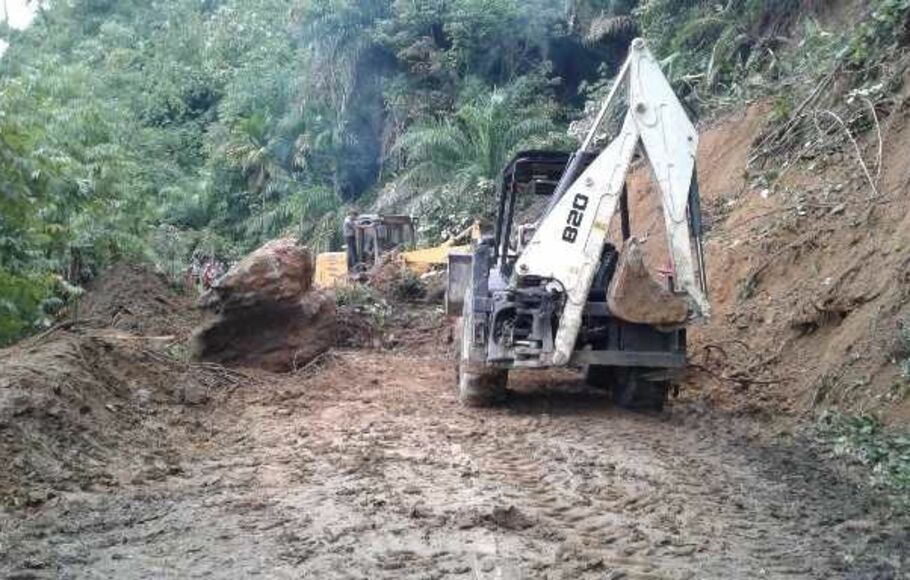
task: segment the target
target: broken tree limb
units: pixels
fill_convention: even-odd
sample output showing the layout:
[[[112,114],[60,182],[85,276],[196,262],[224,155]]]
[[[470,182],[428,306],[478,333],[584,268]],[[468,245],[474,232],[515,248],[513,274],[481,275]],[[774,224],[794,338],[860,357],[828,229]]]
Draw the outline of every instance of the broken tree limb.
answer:
[[[863,160],[861,150],[854,136],[840,116],[829,110],[821,110],[814,113],[813,119],[819,132],[824,136],[824,132],[818,122],[818,114],[826,115],[834,119],[836,123],[840,126],[853,145],[857,161],[861,167],[872,190],[873,194],[872,199],[879,198],[879,193],[874,180],[865,161]]]

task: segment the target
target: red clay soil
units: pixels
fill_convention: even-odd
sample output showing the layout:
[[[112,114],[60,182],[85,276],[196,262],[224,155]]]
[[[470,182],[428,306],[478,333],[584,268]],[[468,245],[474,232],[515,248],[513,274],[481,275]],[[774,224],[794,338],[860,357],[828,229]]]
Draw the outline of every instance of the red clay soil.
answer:
[[[702,371],[689,385],[688,394],[733,409],[771,416],[782,414],[802,415],[830,408],[850,413],[873,412],[890,424],[906,424],[910,417],[910,381],[901,376],[896,362],[899,321],[910,321],[910,199],[905,195],[910,181],[910,134],[906,101],[887,125],[879,197],[873,198],[852,150],[828,152],[792,167],[776,184],[769,186],[764,178],[773,174],[746,168],[752,145],[769,121],[769,107],[761,103],[722,118],[702,131],[698,159],[700,190],[707,229],[706,254],[713,318],[690,333],[690,354]],[[633,230],[650,232],[652,236],[645,246],[646,260],[653,269],[666,263],[665,238],[653,186],[643,170],[631,178]],[[876,159],[875,143],[864,144],[866,159]]]
[[[81,302],[79,322],[47,332],[0,351],[0,457],[5,467],[0,473],[0,505],[37,505],[63,492],[117,487],[129,480],[165,474],[173,468],[174,449],[173,430],[184,423],[187,406],[200,405],[218,397],[244,378],[225,369],[183,363],[183,342],[199,315],[189,298],[172,289],[164,277],[143,266],[119,264],[91,283]]]

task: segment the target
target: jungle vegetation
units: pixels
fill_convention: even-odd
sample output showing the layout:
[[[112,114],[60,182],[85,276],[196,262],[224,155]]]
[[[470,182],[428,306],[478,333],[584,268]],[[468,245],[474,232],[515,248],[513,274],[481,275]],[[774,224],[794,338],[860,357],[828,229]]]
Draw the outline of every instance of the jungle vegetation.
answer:
[[[48,323],[50,313],[79,291],[78,285],[109,262],[124,258],[148,260],[175,274],[194,251],[234,257],[270,238],[290,231],[320,249],[336,247],[339,216],[349,207],[405,210],[418,215],[426,239],[443,237],[489,209],[488,198],[501,165],[518,149],[545,146],[571,148],[565,128],[584,113],[585,103],[607,87],[632,37],[645,35],[693,109],[705,112],[731,98],[739,98],[814,65],[812,60],[842,51],[858,69],[874,54],[904,41],[910,0],[876,0],[860,27],[838,34],[812,28],[818,3],[808,0],[321,0],[37,0],[38,18],[24,31],[0,23],[0,37],[10,45],[0,61],[0,344]],[[803,48],[787,39],[799,26],[810,43]],[[782,58],[787,46],[798,57]]]

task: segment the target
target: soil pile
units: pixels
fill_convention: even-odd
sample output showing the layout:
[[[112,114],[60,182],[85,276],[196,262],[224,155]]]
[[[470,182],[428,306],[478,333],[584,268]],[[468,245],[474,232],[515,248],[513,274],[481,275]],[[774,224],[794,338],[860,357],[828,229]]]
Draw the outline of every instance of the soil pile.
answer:
[[[364,273],[360,281],[367,284],[386,299],[395,302],[420,300],[426,296],[426,287],[421,278],[408,269],[400,255],[397,251],[390,251],[383,255],[378,262],[368,272]]]
[[[910,150],[909,101],[902,95],[883,131],[885,142],[876,197],[850,144],[845,148],[826,148],[821,140],[807,159],[790,159],[781,178],[780,168],[749,166],[754,146],[771,122],[770,107],[761,103],[720,119],[701,133],[698,161],[706,235],[707,270],[713,314],[708,324],[691,329],[690,353],[699,372],[689,392],[735,410],[771,416],[786,413],[801,415],[830,408],[847,413],[876,413],[887,422],[898,425],[910,419],[910,381],[902,375],[901,360],[908,360],[908,340],[902,330],[910,319],[910,201],[905,194],[910,172],[906,157]],[[665,263],[665,240],[657,191],[645,172],[633,175],[630,190],[633,231],[652,234],[644,247],[646,263],[652,271]],[[875,132],[858,142],[866,159],[878,159]]]
[[[163,476],[175,467],[171,442],[174,420],[179,421],[181,407],[173,403],[201,404],[235,377],[221,370],[180,363],[155,350],[137,336],[108,330],[90,330],[82,332],[56,332],[0,352],[0,455],[7,464],[0,474],[0,504],[38,504],[60,492],[114,486],[152,476]]]
[[[184,339],[200,321],[200,315],[193,310],[191,298],[178,292],[168,281],[164,275],[145,265],[122,262],[115,265],[87,285],[85,294],[78,306],[78,317],[92,319],[103,325],[139,334],[172,334]]]
[[[143,265],[120,263],[91,282],[79,306],[77,324],[71,322],[0,352],[0,455],[9,465],[0,475],[0,504],[37,504],[62,491],[114,486],[150,477],[162,477],[175,468],[173,440],[186,405],[200,405],[242,378],[224,369],[181,362],[182,343],[201,318],[189,298],[176,291],[162,275]]]
[[[199,328],[193,334],[191,347],[193,355],[197,359],[227,364],[260,367],[270,371],[285,372],[299,368],[331,348],[335,341],[336,312],[334,297],[312,288],[314,265],[311,253],[292,239],[279,239],[267,243],[237,264],[202,301],[204,307],[217,313],[216,317]]]

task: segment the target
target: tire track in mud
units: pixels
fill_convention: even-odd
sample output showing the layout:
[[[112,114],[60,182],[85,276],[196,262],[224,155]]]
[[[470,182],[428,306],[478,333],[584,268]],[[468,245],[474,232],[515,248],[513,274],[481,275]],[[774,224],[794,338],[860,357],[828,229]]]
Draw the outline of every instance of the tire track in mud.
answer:
[[[575,561],[579,577],[587,577],[586,571],[600,578],[605,571],[631,578],[687,578],[693,575],[682,562],[674,560],[672,575],[661,571],[670,569],[665,558],[660,558],[655,548],[662,542],[655,541],[638,523],[628,519],[627,514],[640,511],[646,512],[654,503],[646,482],[636,481],[622,483],[616,472],[616,466],[602,456],[592,456],[580,450],[588,441],[568,438],[560,423],[566,419],[546,417],[536,420],[521,419],[484,439],[472,450],[483,459],[483,470],[491,476],[501,479],[505,487],[503,494],[505,500],[528,513],[529,517],[541,523],[535,533],[558,544],[553,558],[563,566]]]
[[[544,534],[555,532],[562,543],[556,556],[595,561],[614,572],[632,578],[728,578],[751,577],[790,578],[828,578],[843,567],[838,558],[845,539],[836,537],[817,516],[831,509],[844,512],[841,506],[805,500],[779,481],[769,479],[721,433],[702,428],[692,429],[664,416],[636,415],[610,409],[604,399],[579,393],[559,396],[546,391],[519,399],[496,427],[473,448],[487,473],[504,481],[506,499],[528,510],[541,522]],[[853,518],[863,512],[854,509]]]
[[[243,391],[208,418],[204,437],[188,440],[184,469],[163,480],[60,501],[35,518],[18,520],[19,529],[5,545],[15,553],[0,566],[47,563],[31,577],[95,577],[144,578],[179,571],[181,576],[234,577],[256,573],[270,577],[336,579],[617,579],[851,578],[840,556],[845,550],[858,554],[870,544],[835,526],[867,516],[868,506],[820,471],[816,477],[802,456],[781,456],[737,439],[719,420],[679,414],[637,415],[613,409],[603,395],[582,389],[575,377],[542,375],[512,381],[519,391],[505,406],[490,410],[462,409],[455,400],[450,364],[446,358],[371,351],[342,353],[316,375],[282,378],[266,389]],[[882,533],[874,526],[865,536]]]

